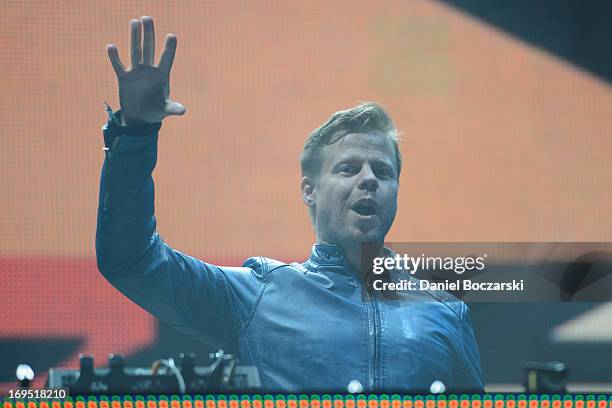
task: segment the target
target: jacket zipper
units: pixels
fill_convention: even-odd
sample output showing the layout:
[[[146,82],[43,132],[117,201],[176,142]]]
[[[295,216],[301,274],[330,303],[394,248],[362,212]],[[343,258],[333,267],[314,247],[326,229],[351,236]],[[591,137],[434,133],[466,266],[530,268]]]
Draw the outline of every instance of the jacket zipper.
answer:
[[[379,315],[378,306],[376,300],[372,299],[366,303],[366,309],[368,316],[368,343],[372,351],[368,363],[368,375],[367,379],[368,383],[367,385],[370,392],[376,392],[379,387],[379,382],[377,378],[377,374],[379,366],[379,359],[378,352],[380,340]]]
[[[374,352],[373,356],[374,364],[374,392],[380,392],[380,382],[383,380],[377,376],[380,371],[380,361],[379,350],[381,347],[382,336],[380,324],[380,318],[378,304],[376,298],[373,299],[374,313]]]

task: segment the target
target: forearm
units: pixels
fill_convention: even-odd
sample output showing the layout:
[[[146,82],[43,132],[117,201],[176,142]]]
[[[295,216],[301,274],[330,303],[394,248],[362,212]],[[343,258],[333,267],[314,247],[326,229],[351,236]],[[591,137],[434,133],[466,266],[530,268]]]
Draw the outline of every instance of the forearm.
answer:
[[[118,123],[120,119],[115,115],[116,122],[111,121],[104,127],[105,157],[101,176],[96,241],[96,247],[98,266],[103,273],[110,273],[121,270],[124,266],[142,257],[151,242],[156,226],[154,215],[154,187],[152,174],[157,158],[157,140],[160,124],[141,126],[120,127]]]

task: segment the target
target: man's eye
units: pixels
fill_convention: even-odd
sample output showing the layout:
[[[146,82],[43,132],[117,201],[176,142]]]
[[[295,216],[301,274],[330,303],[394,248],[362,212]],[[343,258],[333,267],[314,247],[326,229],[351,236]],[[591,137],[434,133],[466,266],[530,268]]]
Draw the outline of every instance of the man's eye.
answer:
[[[383,169],[379,169],[378,172],[379,177],[383,177],[387,178],[392,176],[392,171],[388,168],[381,168]]]
[[[340,168],[340,172],[342,173],[349,174],[353,174],[357,172],[356,167],[353,166],[349,166],[345,165]]]

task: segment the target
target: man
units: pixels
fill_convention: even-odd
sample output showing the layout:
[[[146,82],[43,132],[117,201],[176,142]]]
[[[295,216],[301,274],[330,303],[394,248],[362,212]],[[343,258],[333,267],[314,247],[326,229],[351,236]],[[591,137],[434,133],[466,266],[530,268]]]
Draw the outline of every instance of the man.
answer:
[[[184,114],[185,107],[169,99],[169,75],[176,48],[176,37],[169,34],[158,66],[154,66],[154,21],[149,17],[131,21],[131,71],[124,69],[114,45],[107,48],[118,79],[121,110],[113,114],[104,129],[106,156],[102,172],[96,246],[99,269],[106,278],[124,294],[163,321],[203,341],[218,346],[236,345],[241,364],[257,366],[264,389],[272,391],[346,391],[349,383],[370,392],[392,391],[427,392],[434,381],[442,381],[449,390],[480,391],[483,386],[478,353],[466,304],[432,292],[426,302],[395,302],[362,297],[361,244],[372,243],[381,254],[384,240],[396,214],[401,159],[394,124],[381,106],[370,102],[335,114],[309,136],[302,155],[302,193],[314,226],[317,241],[307,262],[289,264],[262,257],[250,258],[240,267],[217,267],[171,249],[155,231],[153,170],[156,162],[158,132],[164,116]]]

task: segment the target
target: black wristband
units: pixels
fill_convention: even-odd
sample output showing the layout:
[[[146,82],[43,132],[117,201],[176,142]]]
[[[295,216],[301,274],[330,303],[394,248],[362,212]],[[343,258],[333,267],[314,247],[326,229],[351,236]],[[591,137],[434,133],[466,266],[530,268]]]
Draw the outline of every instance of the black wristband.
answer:
[[[103,129],[105,144],[106,148],[110,148],[114,139],[119,136],[123,135],[128,136],[139,137],[150,136],[157,133],[161,127],[162,122],[157,122],[153,123],[143,122],[140,124],[121,126],[121,109],[113,112],[111,107],[105,102],[106,106],[106,110],[109,118],[108,122]]]

